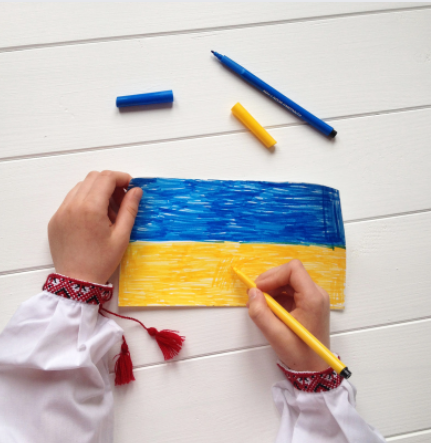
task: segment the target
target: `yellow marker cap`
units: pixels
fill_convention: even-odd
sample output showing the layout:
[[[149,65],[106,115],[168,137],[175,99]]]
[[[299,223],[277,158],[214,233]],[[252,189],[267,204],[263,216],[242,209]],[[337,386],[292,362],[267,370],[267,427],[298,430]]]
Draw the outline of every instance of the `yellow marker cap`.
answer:
[[[273,146],[277,143],[275,139],[261,126],[247,110],[238,102],[232,109],[233,115],[245,126],[264,144],[267,149]]]

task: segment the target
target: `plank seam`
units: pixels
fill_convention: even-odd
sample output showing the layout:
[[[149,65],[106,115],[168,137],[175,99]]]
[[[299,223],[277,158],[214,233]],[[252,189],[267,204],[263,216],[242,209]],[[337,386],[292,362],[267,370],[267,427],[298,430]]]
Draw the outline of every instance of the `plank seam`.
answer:
[[[347,335],[351,335],[363,332],[364,331],[373,331],[377,330],[393,328],[394,327],[407,325],[412,324],[423,323],[431,320],[431,316],[424,316],[422,317],[410,318],[410,319],[379,324],[371,326],[367,326],[343,330],[330,334],[331,337],[335,337]]]
[[[426,209],[389,214],[388,215],[372,217],[368,218],[344,221],[344,224],[350,224],[366,222],[370,222],[379,220],[390,219],[415,215],[427,213],[431,212],[431,208]],[[54,263],[50,264],[23,268],[18,268],[6,271],[0,271],[0,277],[5,276],[22,273],[38,271],[54,268]]]
[[[190,361],[216,357],[221,356],[225,356],[233,354],[242,353],[252,350],[264,349],[265,348],[270,348],[270,345],[266,344],[265,345],[251,346],[239,348],[234,348],[219,352],[215,353],[208,353],[198,354],[193,356],[181,358],[176,358],[168,362],[151,363],[142,365],[133,366],[133,370],[149,369],[152,368],[166,366],[173,363]],[[114,372],[110,370],[110,374],[114,374]]]
[[[350,119],[370,117],[384,115],[388,115],[406,112],[412,112],[431,108],[431,105],[420,105],[408,107],[398,108],[376,111],[364,113],[350,114],[342,116],[335,116],[326,118],[325,121],[336,121]],[[278,125],[269,125],[264,128],[271,129],[282,128],[286,127],[295,126],[305,126],[308,124],[301,122],[297,122],[299,123],[294,123]]]
[[[0,158],[0,164],[4,162],[17,161],[61,156],[66,155],[72,155],[105,150],[130,148],[149,145],[151,144],[155,145],[181,141],[219,137],[244,133],[249,133],[244,129],[187,136],[136,142],[125,144],[120,144],[100,146],[84,148],[41,153],[15,156]],[[375,116],[395,114],[422,110],[431,109],[431,104],[427,105],[408,107],[354,114],[343,116],[338,116],[326,118],[325,121],[335,121],[340,120],[371,117]],[[280,125],[264,126],[268,129],[286,128],[293,127],[306,126],[308,124],[301,122],[289,123]]]
[[[361,16],[388,14],[403,12],[412,12],[422,10],[431,9],[429,4],[424,6],[417,6],[409,8],[394,8],[385,10],[371,11],[361,11],[348,13],[332,14],[321,16],[315,16],[304,18],[291,19],[272,21],[249,23],[235,25],[219,26],[172,31],[157,32],[145,34],[136,34],[125,36],[104,37],[88,39],[67,41],[51,43],[44,43],[29,45],[22,45],[6,47],[0,49],[0,53],[21,52],[31,50],[56,47],[88,44],[114,42],[138,39],[162,37],[189,34],[195,34],[219,31],[226,31],[259,27],[299,23],[314,22]]]
[[[423,428],[425,429],[418,430],[411,432],[398,434],[394,434],[386,437],[388,442],[393,441],[400,441],[405,439],[406,438],[424,435],[431,434],[431,428]]]
[[[182,362],[201,359],[205,358],[209,358],[229,355],[233,354],[246,352],[251,350],[255,350],[268,348],[272,347],[268,344],[263,344],[265,345],[249,346],[243,347],[230,349],[218,352],[205,354],[199,354],[192,356],[181,358],[177,358],[169,362],[150,363],[148,364],[134,366],[133,369],[136,370],[165,366],[171,363]],[[421,323],[431,321],[431,317],[427,317],[419,320],[409,320],[395,324],[391,324],[387,327],[394,327],[398,325],[404,326],[405,325]],[[381,326],[377,327],[373,326],[371,327],[359,329],[354,332],[365,332],[372,331],[385,328],[385,326]],[[331,334],[331,338],[342,334],[337,333]],[[110,374],[113,374],[113,371],[110,371]]]
[[[346,221],[344,221],[344,224],[360,223],[387,219],[392,219],[392,218],[408,216],[425,213],[430,212],[430,209],[424,209],[422,210],[416,210],[397,213],[383,215],[381,216],[377,216],[358,219],[354,219]]]
[[[54,268],[54,264],[51,264],[47,265],[43,265],[24,268],[19,268],[7,271],[4,271],[0,272],[0,277],[10,275],[23,273],[32,272],[51,269]]]

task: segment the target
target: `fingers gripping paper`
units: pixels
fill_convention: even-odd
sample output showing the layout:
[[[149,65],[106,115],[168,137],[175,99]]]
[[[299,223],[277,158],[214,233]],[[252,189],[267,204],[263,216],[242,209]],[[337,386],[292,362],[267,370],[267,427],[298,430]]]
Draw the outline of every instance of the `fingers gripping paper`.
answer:
[[[266,270],[296,258],[302,261],[314,281],[329,293],[333,309],[343,309],[346,265],[345,236],[338,190],[319,185],[283,182],[202,180],[147,178],[138,178],[131,181],[130,187],[141,187],[144,191],[128,248],[121,262],[119,306],[245,306],[247,298],[243,283],[238,280],[232,270],[232,266],[236,266],[253,279]]]

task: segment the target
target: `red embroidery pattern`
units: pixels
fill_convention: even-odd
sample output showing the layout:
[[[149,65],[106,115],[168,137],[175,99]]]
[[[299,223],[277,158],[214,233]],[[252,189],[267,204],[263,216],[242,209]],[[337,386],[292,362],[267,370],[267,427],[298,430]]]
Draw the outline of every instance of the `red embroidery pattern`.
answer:
[[[284,373],[286,377],[293,385],[296,389],[307,392],[316,392],[328,391],[336,388],[342,383],[342,378],[330,367],[324,371],[318,372],[300,372],[292,371],[281,365],[277,364]]]
[[[65,298],[84,303],[97,305],[105,303],[111,299],[113,292],[113,287],[106,285],[99,285],[81,281],[58,274],[50,274],[47,279],[43,287],[43,290]]]

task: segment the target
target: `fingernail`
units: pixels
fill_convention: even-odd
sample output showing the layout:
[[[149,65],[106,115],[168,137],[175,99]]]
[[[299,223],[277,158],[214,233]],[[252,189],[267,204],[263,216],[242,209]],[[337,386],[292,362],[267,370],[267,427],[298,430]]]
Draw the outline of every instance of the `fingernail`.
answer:
[[[248,290],[248,294],[249,300],[250,300],[254,299],[257,294],[257,290],[258,291],[256,288],[252,288]]]
[[[134,188],[139,190],[137,191],[135,191],[134,196],[136,199],[136,200],[140,201],[142,197],[143,193],[143,192],[142,188]]]

